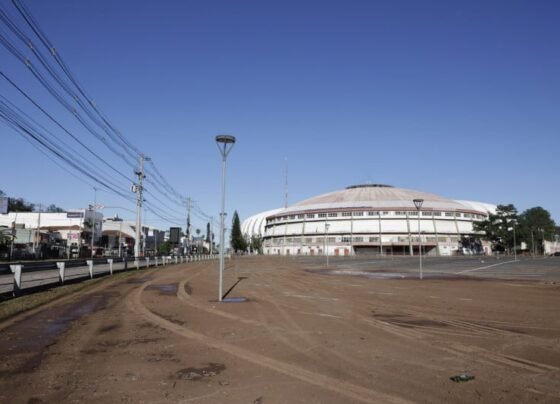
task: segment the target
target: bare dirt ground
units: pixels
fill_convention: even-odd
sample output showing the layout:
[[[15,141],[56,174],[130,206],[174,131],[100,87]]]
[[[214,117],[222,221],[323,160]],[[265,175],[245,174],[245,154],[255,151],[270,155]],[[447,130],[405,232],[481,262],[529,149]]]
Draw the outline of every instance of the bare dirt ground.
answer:
[[[217,303],[217,262],[201,262],[142,271],[123,279],[107,280],[32,312],[0,324],[0,403],[82,402],[103,403],[353,403],[364,402],[397,403],[413,402],[560,403],[560,284],[551,280],[560,269],[553,261],[545,261],[547,278],[493,279],[480,276],[487,265],[438,260],[422,282],[411,276],[377,278],[366,274],[413,273],[417,261],[332,261],[328,269],[320,258],[301,260],[255,257],[226,260],[225,289],[234,286],[228,297],[247,297],[247,302]],[[473,381],[455,383],[449,378],[463,373],[475,376]],[[522,262],[513,267],[531,274],[539,271]],[[361,276],[340,275],[353,270]]]

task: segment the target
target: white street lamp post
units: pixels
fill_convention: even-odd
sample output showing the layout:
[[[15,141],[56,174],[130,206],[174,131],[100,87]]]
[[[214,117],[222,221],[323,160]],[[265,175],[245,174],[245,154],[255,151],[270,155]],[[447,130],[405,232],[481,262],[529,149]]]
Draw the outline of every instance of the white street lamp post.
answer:
[[[224,260],[224,230],[225,208],[225,196],[226,174],[226,160],[228,155],[232,149],[236,139],[234,136],[228,135],[218,135],[215,139],[218,148],[222,157],[222,176],[221,209],[220,232],[220,254],[219,277],[219,292],[218,301],[221,302],[223,298],[223,282]]]
[[[325,245],[326,263],[327,268],[329,264],[328,241],[328,232],[330,225],[330,224],[325,222]]]
[[[422,257],[422,242],[420,232],[420,212],[422,205],[424,201],[423,199],[414,199],[413,201],[418,213],[418,227],[419,249],[419,261],[420,277],[421,281],[423,278]]]

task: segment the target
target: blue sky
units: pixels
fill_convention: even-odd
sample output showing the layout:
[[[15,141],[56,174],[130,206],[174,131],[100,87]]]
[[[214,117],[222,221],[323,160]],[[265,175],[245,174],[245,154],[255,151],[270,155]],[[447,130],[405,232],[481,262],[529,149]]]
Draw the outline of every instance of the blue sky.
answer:
[[[258,212],[284,206],[284,160],[289,164],[289,203],[358,183],[381,183],[433,193],[450,198],[514,204],[520,210],[542,205],[560,223],[560,196],[558,173],[560,114],[560,3],[555,1],[281,1],[60,1],[24,3],[82,85],[125,137],[153,160],[158,169],[180,194],[192,197],[206,214],[217,217],[220,209],[220,157],[213,138],[220,133],[234,134],[238,140],[228,159],[227,212],[238,211],[242,219]],[[93,187],[69,174],[70,168],[61,168],[0,121],[3,171],[0,188],[10,195],[70,209],[89,205],[94,199]],[[96,141],[40,86],[23,65],[0,46],[0,68],[109,163],[132,178],[132,170]],[[29,115],[60,133],[0,77],[0,92]],[[101,190],[97,192],[97,203],[134,209],[134,203]],[[18,23],[27,28],[10,0],[0,0],[0,7]],[[148,213],[148,223],[165,227],[170,225]],[[121,216],[133,218],[132,212],[106,209],[105,215],[119,211]],[[204,230],[206,221],[193,216],[193,225]],[[185,211],[158,195],[170,208]],[[7,34],[6,26],[0,22],[0,33]]]

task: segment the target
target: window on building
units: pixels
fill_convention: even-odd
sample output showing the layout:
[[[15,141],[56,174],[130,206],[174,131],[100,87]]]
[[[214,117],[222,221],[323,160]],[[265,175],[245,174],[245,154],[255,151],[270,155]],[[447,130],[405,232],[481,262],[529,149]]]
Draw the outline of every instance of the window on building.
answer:
[[[342,212],[342,216],[345,217],[351,216],[352,215],[351,212]]]
[[[338,213],[336,212],[329,212],[328,215],[328,217],[338,217]]]
[[[353,216],[363,216],[364,212],[358,211],[360,212],[353,212]]]
[[[349,236],[342,236],[341,239],[342,242],[351,242],[351,237]]]
[[[439,211],[434,211],[433,214],[435,216],[441,216],[441,212]]]
[[[408,215],[413,216],[418,216],[418,211],[410,211],[409,210]]]
[[[393,213],[397,216],[401,216],[405,215],[405,212],[401,211],[396,211]]]
[[[306,218],[310,219],[315,218],[315,214],[306,214]]]
[[[290,220],[294,220],[295,219],[295,215],[290,215],[289,218]]]
[[[454,213],[452,212],[445,212],[445,216],[448,217],[454,217]]]
[[[358,236],[354,237],[354,242],[363,242],[363,237],[361,236]]]
[[[298,214],[297,217],[297,219],[303,219],[304,217],[304,215],[302,214]]]
[[[432,216],[432,212],[430,211],[423,211],[422,214],[422,216]]]
[[[320,218],[325,218],[327,217],[327,213],[319,213],[318,216]]]

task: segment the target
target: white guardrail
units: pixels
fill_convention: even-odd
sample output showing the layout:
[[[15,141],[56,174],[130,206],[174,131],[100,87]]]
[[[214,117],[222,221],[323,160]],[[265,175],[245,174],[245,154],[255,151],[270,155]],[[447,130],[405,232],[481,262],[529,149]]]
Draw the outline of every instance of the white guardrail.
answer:
[[[194,255],[191,256],[130,257],[122,258],[108,258],[87,260],[47,261],[38,261],[8,264],[0,264],[0,294],[18,296],[24,291],[61,285],[70,281],[81,281],[100,276],[112,275],[116,272],[146,268],[218,259],[219,255]]]

